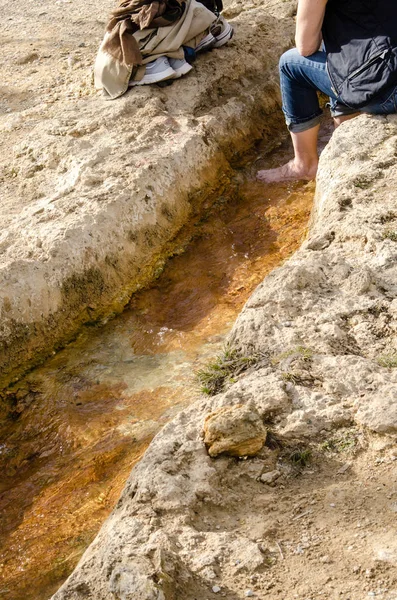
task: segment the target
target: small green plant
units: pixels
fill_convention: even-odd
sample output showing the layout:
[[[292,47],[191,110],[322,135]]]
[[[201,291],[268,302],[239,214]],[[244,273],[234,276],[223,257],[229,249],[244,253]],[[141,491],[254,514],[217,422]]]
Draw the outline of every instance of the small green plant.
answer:
[[[320,448],[324,451],[332,451],[334,450],[334,446],[332,441],[330,440],[325,440],[325,441],[321,443]]]
[[[394,242],[397,242],[397,231],[389,230],[387,230],[383,235],[383,239],[389,239]]]
[[[302,358],[305,361],[309,361],[313,356],[313,349],[303,346],[297,346],[286,351],[272,358],[271,361],[272,365],[275,366],[279,364],[282,361],[286,359],[295,355]]]
[[[302,468],[306,466],[311,460],[312,456],[312,451],[308,448],[297,448],[292,451],[289,456],[290,462],[296,466]]]
[[[314,377],[307,371],[298,371],[287,371],[282,373],[282,378],[286,381],[290,382],[295,385],[310,386],[314,385],[315,381]]]
[[[282,378],[286,381],[293,383],[295,385],[301,383],[301,379],[299,375],[299,374],[291,372],[283,372],[282,374]]]
[[[311,360],[313,356],[313,352],[311,348],[300,346],[298,346],[298,351],[303,359],[303,360],[307,361]]]
[[[397,351],[393,351],[395,352],[386,353],[382,355],[377,358],[377,363],[381,366],[388,368],[397,368]]]
[[[358,440],[356,435],[354,431],[348,431],[344,430],[336,433],[335,435],[327,439],[321,443],[320,448],[323,452],[336,453],[351,452],[355,450],[357,446]]]
[[[234,378],[247,369],[258,362],[260,356],[256,355],[244,356],[236,349],[226,347],[221,355],[209,362],[201,369],[196,372],[196,377],[201,387],[201,391],[205,394],[210,395],[215,395],[223,390],[227,382],[235,382]]]

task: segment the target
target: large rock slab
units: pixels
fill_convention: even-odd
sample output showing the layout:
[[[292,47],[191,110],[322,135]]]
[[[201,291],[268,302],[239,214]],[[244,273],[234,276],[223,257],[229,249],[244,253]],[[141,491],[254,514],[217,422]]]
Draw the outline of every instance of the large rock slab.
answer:
[[[235,35],[230,45],[198,57],[191,74],[169,87],[145,86],[134,89],[115,102],[107,102],[95,94],[91,80],[91,68],[111,3],[104,0],[92,6],[88,3],[41,3],[31,1],[13,8],[12,18],[8,18],[7,5],[1,6],[5,49],[0,71],[4,93],[0,111],[0,160],[2,229],[0,239],[0,387],[70,339],[84,323],[106,318],[123,309],[131,294],[157,275],[167,257],[181,247],[192,232],[184,227],[199,217],[203,204],[208,207],[228,182],[231,174],[230,162],[259,138],[268,139],[271,146],[280,120],[277,64],[279,53],[292,42],[294,2],[230,4],[225,14],[234,21]],[[58,26],[67,21],[68,39],[59,38]],[[22,42],[19,31],[26,31]]]

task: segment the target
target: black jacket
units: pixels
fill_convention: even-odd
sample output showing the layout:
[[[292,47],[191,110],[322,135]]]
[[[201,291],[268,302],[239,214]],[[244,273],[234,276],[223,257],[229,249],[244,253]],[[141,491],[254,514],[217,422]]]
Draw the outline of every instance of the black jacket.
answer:
[[[362,108],[387,88],[397,84],[397,0],[328,0],[323,25],[323,38],[327,56],[327,67],[333,88],[344,104],[354,108]]]

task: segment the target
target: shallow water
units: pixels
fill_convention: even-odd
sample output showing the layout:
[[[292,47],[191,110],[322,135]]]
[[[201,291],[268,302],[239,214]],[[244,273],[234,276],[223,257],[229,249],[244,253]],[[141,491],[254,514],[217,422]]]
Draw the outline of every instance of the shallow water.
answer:
[[[205,361],[219,353],[234,320],[251,293],[264,276],[296,250],[304,237],[312,202],[314,184],[288,184],[266,186],[253,180],[256,169],[277,164],[286,157],[282,148],[268,160],[262,160],[252,153],[236,171],[235,180],[227,196],[220,197],[208,217],[197,226],[195,235],[183,254],[173,257],[152,287],[134,296],[124,313],[104,326],[86,328],[77,340],[29,375],[21,385],[21,399],[15,408],[14,417],[2,427],[0,450],[0,498],[1,522],[0,598],[7,600],[43,600],[49,597],[69,574],[115,504],[133,465],[137,462],[155,433],[177,412],[200,396],[193,374]]]

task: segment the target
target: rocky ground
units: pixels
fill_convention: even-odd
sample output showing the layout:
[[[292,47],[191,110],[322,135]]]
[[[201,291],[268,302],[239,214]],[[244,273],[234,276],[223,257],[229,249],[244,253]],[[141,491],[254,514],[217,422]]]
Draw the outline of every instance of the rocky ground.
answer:
[[[216,394],[184,411],[155,438],[139,465],[134,469],[116,508],[68,581],[55,595],[53,600],[129,598],[198,600],[222,597],[235,600],[247,597],[282,599],[344,598],[354,600],[376,597],[386,600],[397,599],[397,466],[396,255],[395,212],[397,117],[373,118],[364,116],[339,128],[322,156],[310,236],[296,255],[266,278],[248,302],[231,332],[229,351],[201,375],[208,391]]]
[[[55,595],[53,600],[207,600],[221,596],[233,600],[249,597],[277,600],[397,598],[396,483],[397,383],[396,190],[397,118],[361,118],[341,126],[322,155],[311,232],[301,251],[264,280],[247,304],[230,335],[230,351],[221,358],[222,370],[207,367],[206,390],[216,392],[183,412],[162,430],[132,473],[117,506],[71,577]],[[18,6],[0,5],[3,33],[1,144],[2,217],[0,283],[3,380],[43,357],[85,323],[120,309],[131,291],[147,280],[175,247],[174,238],[208,193],[227,182],[230,162],[254,138],[273,135],[280,120],[274,74],[278,54],[290,43],[295,2],[231,3],[225,15],[233,21],[237,35],[229,47],[200,58],[192,75],[168,88],[137,89],[115,103],[104,103],[91,88],[91,66],[109,8],[109,3],[27,2]],[[228,454],[209,457],[202,434],[207,415],[229,406],[236,407],[214,417],[211,435]],[[245,458],[254,439],[256,455]]]

